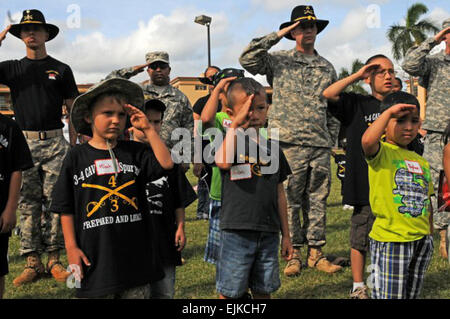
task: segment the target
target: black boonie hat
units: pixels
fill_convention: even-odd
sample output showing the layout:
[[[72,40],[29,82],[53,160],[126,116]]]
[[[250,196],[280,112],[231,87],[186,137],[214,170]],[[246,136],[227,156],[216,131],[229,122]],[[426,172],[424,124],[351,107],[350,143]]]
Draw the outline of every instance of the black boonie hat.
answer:
[[[291,17],[291,21],[284,23],[280,25],[280,30],[293,24],[299,21],[304,22],[315,22],[317,27],[317,35],[328,25],[329,21],[327,20],[320,20],[316,18],[313,7],[311,6],[301,5],[296,7],[292,10]],[[284,37],[291,40],[295,40],[289,32]]]
[[[49,34],[49,37],[47,41],[49,41],[56,37],[59,32],[59,28],[52,24],[47,24],[44,16],[39,10],[33,9],[25,10],[24,9],[22,18],[19,24],[15,24],[11,25],[9,32],[16,37],[20,39],[20,34],[22,26],[31,24],[44,26],[47,30]]]
[[[216,86],[220,81],[221,80],[225,78],[234,77],[240,78],[244,77],[244,70],[240,69],[232,68],[227,68],[223,69],[214,75],[213,80],[213,85]]]
[[[148,99],[150,100],[146,100],[144,104],[144,111],[146,111],[150,109],[153,109],[161,112],[162,114],[166,110],[166,106],[161,100],[155,99]]]

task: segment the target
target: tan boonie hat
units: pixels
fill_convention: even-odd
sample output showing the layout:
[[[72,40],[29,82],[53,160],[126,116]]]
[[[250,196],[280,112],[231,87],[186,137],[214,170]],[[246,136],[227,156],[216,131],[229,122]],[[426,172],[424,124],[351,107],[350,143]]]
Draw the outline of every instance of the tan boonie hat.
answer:
[[[155,52],[150,52],[146,54],[145,59],[146,57],[146,62],[150,64],[156,62],[160,61],[165,63],[170,64],[169,59],[169,55],[167,52],[163,51],[153,51]]]
[[[447,18],[447,19],[443,21],[442,25],[443,29],[450,27],[450,18]]]
[[[117,78],[107,80],[103,81],[93,86],[83,94],[76,98],[71,109],[71,114],[70,118],[76,132],[85,135],[92,136],[91,124],[85,121],[85,117],[89,115],[89,107],[100,94],[111,92],[117,92],[127,96],[127,103],[128,103],[142,110],[144,102],[144,96],[143,91],[139,85],[128,80]]]

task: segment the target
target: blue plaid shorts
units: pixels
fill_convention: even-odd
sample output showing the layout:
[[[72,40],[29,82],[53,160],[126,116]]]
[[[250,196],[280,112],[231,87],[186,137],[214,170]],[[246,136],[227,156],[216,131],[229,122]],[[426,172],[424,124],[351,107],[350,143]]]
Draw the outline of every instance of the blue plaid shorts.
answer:
[[[205,250],[204,260],[209,263],[216,264],[218,260],[219,255],[220,243],[220,219],[221,205],[221,201],[214,200],[210,198],[209,221],[209,230],[208,237],[206,245]]]
[[[419,240],[411,242],[380,242],[370,239],[371,266],[371,275],[369,279],[368,285],[372,290],[371,298],[375,299],[414,299],[419,297],[423,284],[424,276],[432,257],[434,244],[433,246],[433,237],[428,235]]]

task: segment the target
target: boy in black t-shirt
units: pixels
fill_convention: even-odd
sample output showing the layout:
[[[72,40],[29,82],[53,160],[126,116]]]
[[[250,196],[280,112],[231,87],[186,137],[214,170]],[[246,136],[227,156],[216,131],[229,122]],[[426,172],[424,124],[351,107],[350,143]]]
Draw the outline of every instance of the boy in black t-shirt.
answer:
[[[68,260],[74,274],[78,297],[86,298],[101,297],[126,298],[144,298],[148,296],[148,283],[161,278],[162,273],[152,266],[159,266],[152,255],[151,244],[151,235],[148,230],[148,213],[142,208],[145,182],[163,176],[165,169],[171,169],[173,165],[169,151],[143,112],[129,104],[141,107],[144,101],[142,89],[135,83],[121,79],[112,79],[100,83],[76,99],[70,115],[76,132],[93,137],[88,142],[74,147],[67,154],[53,195],[52,210],[60,214]],[[127,113],[133,126],[143,131],[151,147],[135,142],[117,140],[125,129]]]
[[[368,167],[363,155],[361,139],[365,131],[378,117],[380,113],[380,104],[384,97],[392,92],[392,83],[395,76],[393,64],[385,55],[375,55],[367,60],[364,66],[357,72],[343,79],[336,82],[323,91],[323,96],[329,100],[329,110],[346,128],[347,147],[346,154],[346,165],[343,195],[343,204],[354,206],[354,210],[351,220],[352,224],[350,234],[352,275],[354,282],[350,297],[354,299],[368,299],[368,290],[364,282],[365,257],[368,250],[368,235],[372,227],[374,217],[371,211],[369,201]],[[366,95],[343,92],[349,85],[362,79],[371,86],[372,94]]]
[[[164,274],[164,278],[150,284],[150,297],[153,299],[173,299],[175,291],[176,266],[181,265],[181,252],[184,248],[186,243],[186,238],[184,229],[185,221],[185,208],[194,202],[197,197],[192,187],[187,179],[183,170],[179,165],[175,164],[173,169],[165,173],[161,178],[145,182],[145,189],[152,231],[156,233],[158,239],[156,247],[160,260],[161,258]],[[147,100],[144,106],[144,112],[148,120],[154,127],[156,132],[160,132],[164,114],[166,108],[163,102],[157,99]],[[140,142],[149,144],[143,133],[133,128],[133,139]]]
[[[280,287],[278,259],[279,239],[281,230],[281,254],[287,260],[292,258],[293,251],[288,228],[286,199],[283,186],[283,182],[291,172],[286,159],[276,142],[266,138],[264,127],[266,121],[268,108],[265,91],[261,84],[250,78],[241,78],[231,82],[226,95],[233,115],[233,121],[221,146],[215,156],[217,166],[221,169],[222,179],[222,212],[220,218],[221,237],[219,259],[216,272],[216,288],[222,299],[243,297],[249,287],[255,298],[267,298]],[[245,135],[242,129],[246,129]]]
[[[7,257],[9,236],[16,223],[16,211],[18,204],[19,195],[22,178],[22,171],[27,169],[33,167],[33,163],[30,151],[24,137],[17,124],[12,120],[0,114],[0,299],[2,299],[5,286],[5,275],[8,274],[8,262]]]

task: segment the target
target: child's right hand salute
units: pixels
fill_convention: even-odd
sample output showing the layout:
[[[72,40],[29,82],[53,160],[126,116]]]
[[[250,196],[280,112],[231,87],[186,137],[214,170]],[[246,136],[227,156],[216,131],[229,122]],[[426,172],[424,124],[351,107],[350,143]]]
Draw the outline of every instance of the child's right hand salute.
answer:
[[[154,126],[150,122],[144,113],[139,109],[127,103],[124,107],[130,117],[130,121],[133,126],[137,129],[143,131],[154,153],[156,158],[163,169],[168,170],[172,169],[174,165],[172,160],[171,155],[167,147],[160,137]]]
[[[252,112],[250,109],[252,105],[254,96],[254,94],[248,96],[241,108],[235,106],[234,110],[232,111],[237,111],[237,113],[235,116],[231,125],[232,128],[238,128],[238,127],[246,129],[249,125]],[[245,91],[241,93],[245,94]]]

